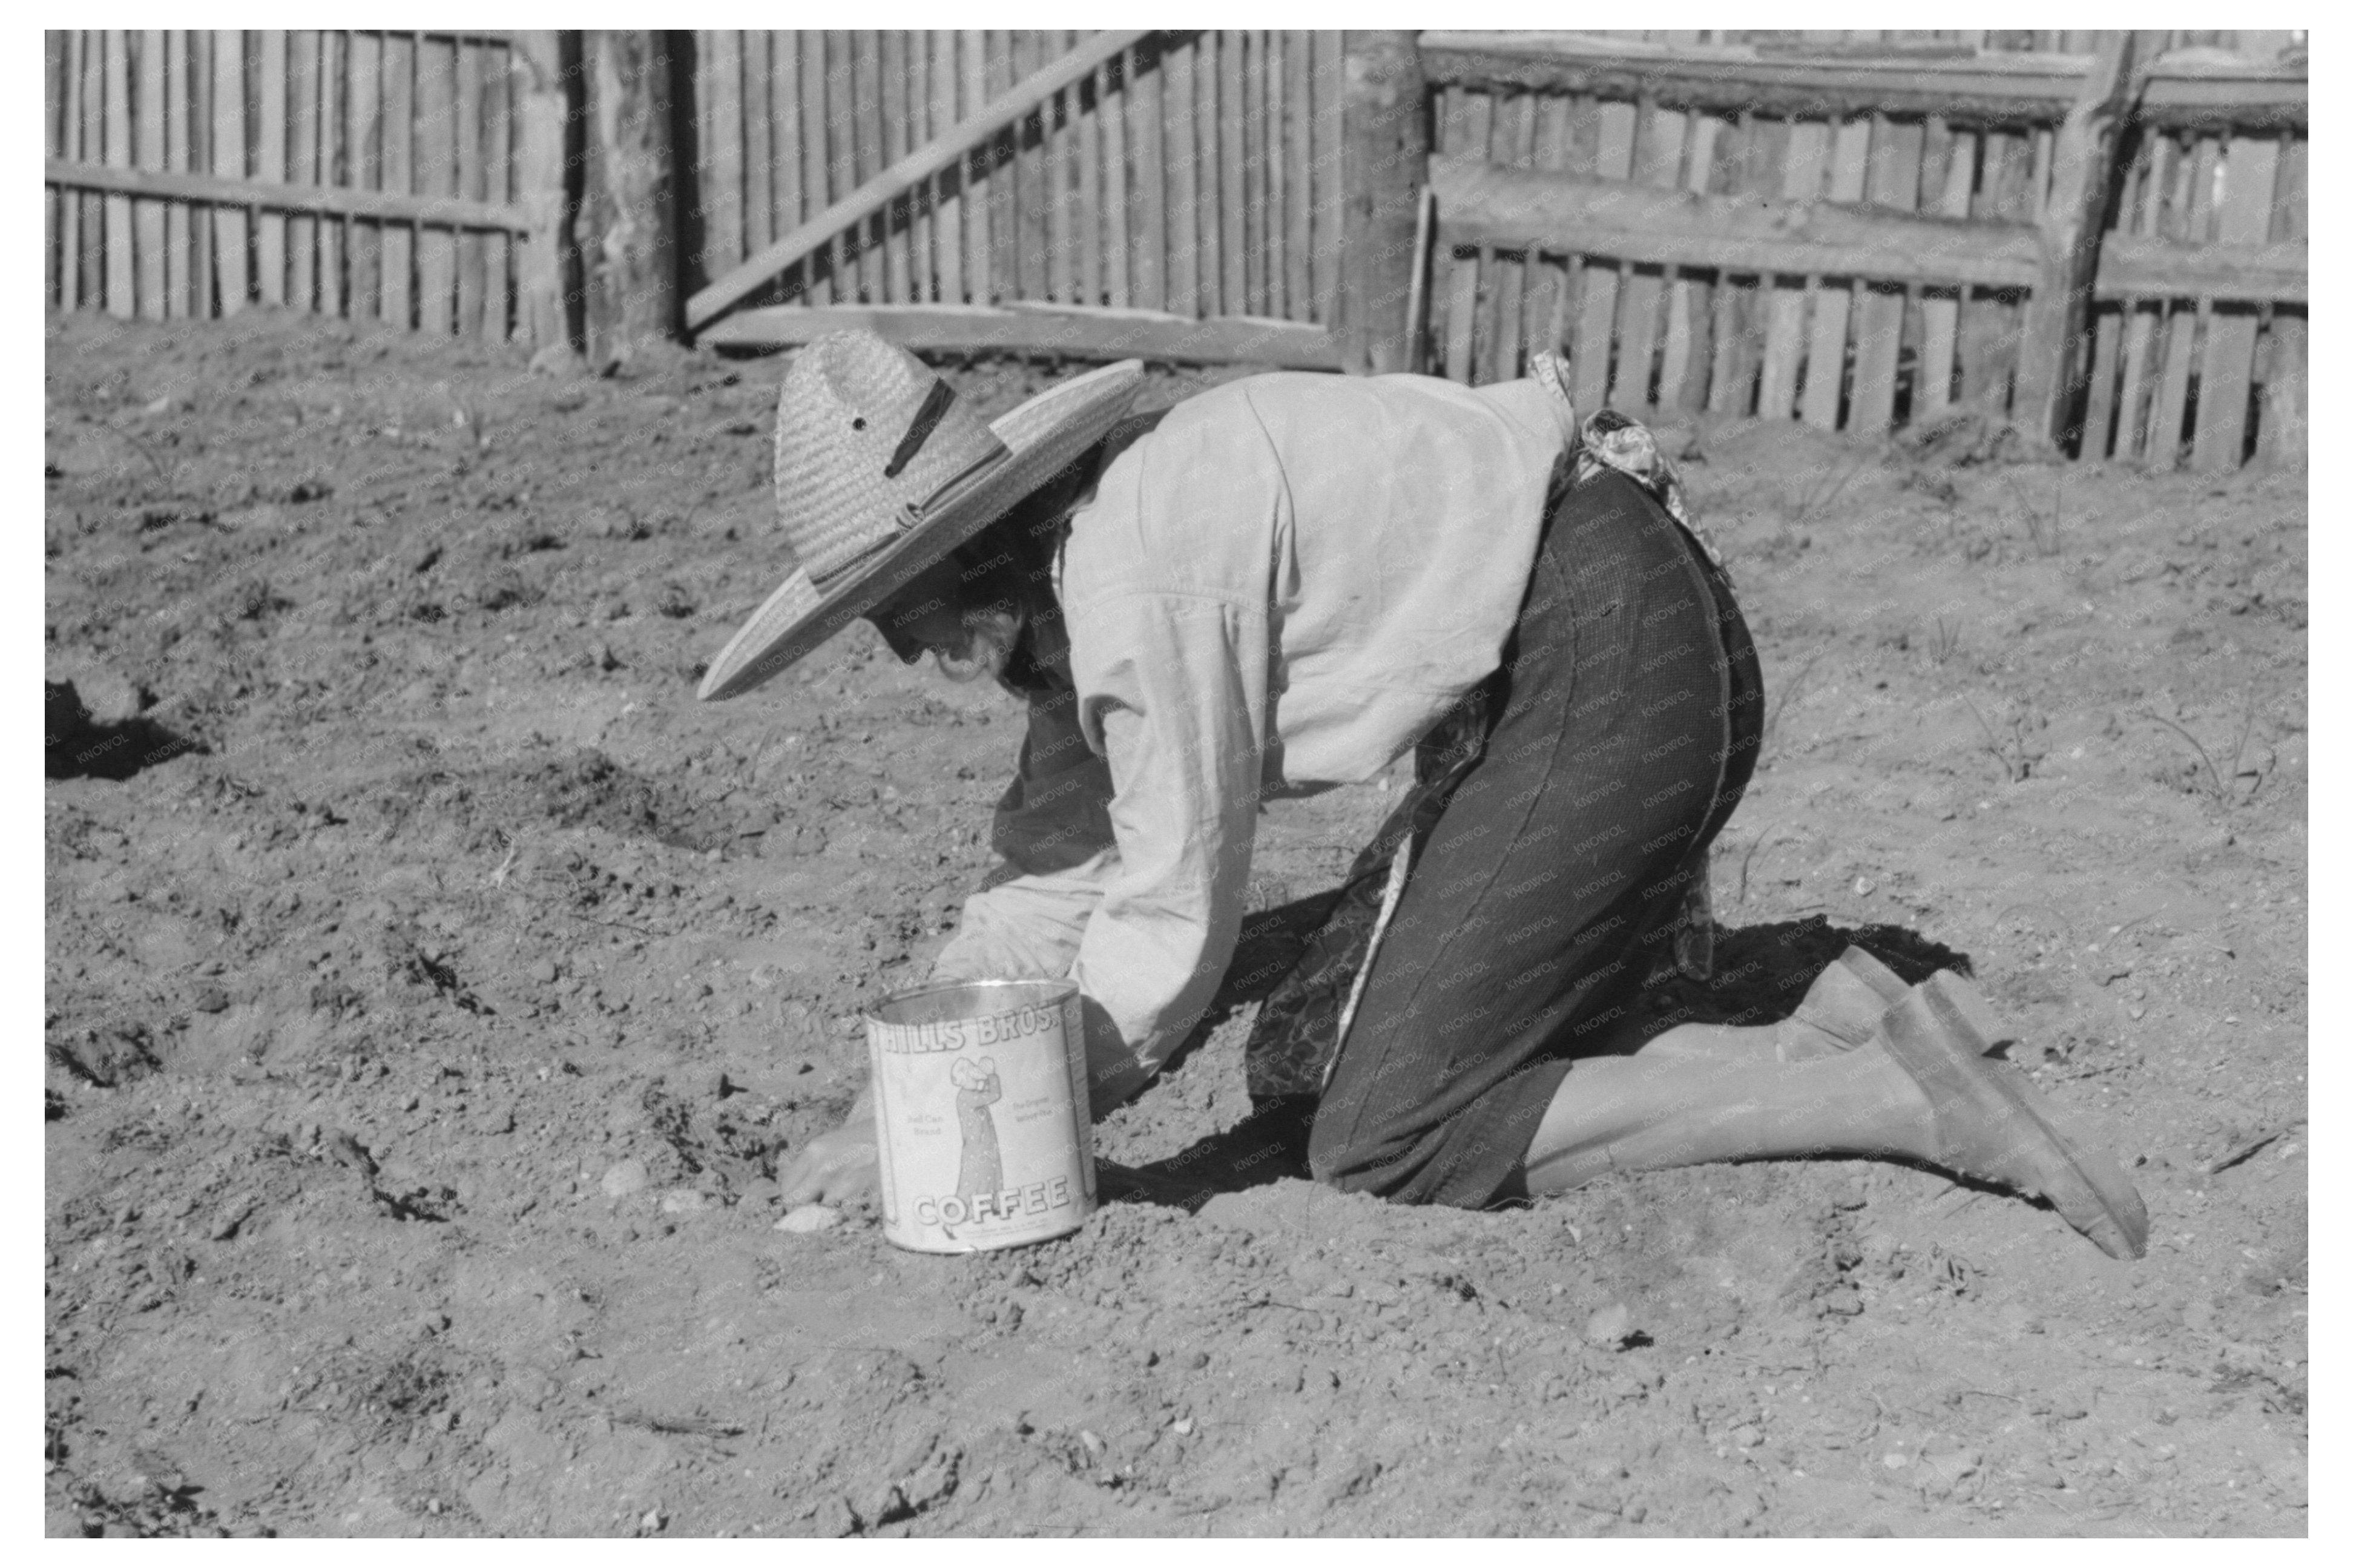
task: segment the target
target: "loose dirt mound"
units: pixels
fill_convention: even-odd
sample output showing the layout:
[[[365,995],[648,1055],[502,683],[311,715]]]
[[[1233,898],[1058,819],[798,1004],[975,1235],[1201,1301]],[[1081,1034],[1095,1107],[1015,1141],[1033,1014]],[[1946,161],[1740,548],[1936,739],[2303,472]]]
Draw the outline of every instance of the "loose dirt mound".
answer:
[[[776,1160],[840,1116],[863,1073],[857,1007],[919,976],[989,864],[985,830],[1020,733],[1009,699],[896,664],[861,626],[751,700],[697,707],[695,675],[779,573],[765,488],[776,363],[679,355],[631,380],[536,379],[519,355],[260,314],[194,328],[52,320],[47,346],[47,639],[65,756],[132,735],[47,784],[46,1330],[49,1528],[55,1533],[2302,1532],[2305,1514],[2305,494],[2301,476],[2179,477],[2028,464],[1982,420],[1878,449],[1746,423],[1678,434],[1696,502],[1725,546],[1764,654],[1772,723],[1757,783],[1718,849],[1719,982],[1655,999],[1717,1017],[1793,995],[1785,984],[1858,937],[1903,969],[1968,963],[2026,1032],[2020,1055],[2055,1103],[2134,1164],[2156,1231],[2146,1263],[2111,1264],[2046,1211],[1904,1166],[1829,1161],[1668,1172],[1493,1214],[1396,1210],[1301,1181],[1283,1129],[1245,1121],[1240,993],[1180,1067],[1102,1129],[1112,1203],[1072,1238],[970,1260],[895,1254],[863,1214],[815,1234],[775,1231]],[[1247,972],[1280,954],[1384,811],[1372,787],[1276,808],[1266,821]],[[955,373],[993,411],[1041,380],[1002,363]]]

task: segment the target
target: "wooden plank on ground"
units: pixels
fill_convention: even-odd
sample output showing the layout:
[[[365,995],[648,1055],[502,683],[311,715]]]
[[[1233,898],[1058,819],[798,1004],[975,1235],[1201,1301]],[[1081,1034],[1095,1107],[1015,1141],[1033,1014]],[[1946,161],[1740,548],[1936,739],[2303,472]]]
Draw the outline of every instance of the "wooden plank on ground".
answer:
[[[244,61],[245,34],[237,29],[213,33],[213,130],[209,166],[214,177],[241,181],[248,177],[246,96]],[[213,222],[216,286],[222,315],[231,315],[244,310],[249,296],[248,217],[243,209],[224,205],[216,210]]]
[[[258,95],[255,101],[254,134],[254,178],[267,183],[284,183],[287,179],[288,87],[287,71],[288,35],[282,28],[258,32]],[[262,305],[285,304],[288,269],[286,217],[265,209],[255,219],[255,260],[257,292]]]
[[[1845,387],[1848,332],[1854,291],[1863,287],[1859,281],[1851,285],[1825,284],[1815,295],[1800,415],[1807,423],[1821,429],[1836,429]],[[1832,139],[1826,195],[1831,202],[1853,203],[1863,196],[1868,175],[1868,149],[1872,127],[1870,118],[1857,118],[1840,124]]]
[[[1174,363],[1253,364],[1286,368],[1337,371],[1340,353],[1332,334],[1317,326],[1249,317],[1228,317],[1197,321],[1161,313],[1110,311],[1052,305],[1021,309],[912,305],[875,307],[769,307],[742,311],[713,323],[700,338],[708,345],[750,347],[799,344],[828,332],[861,327],[913,349],[954,353],[1018,351],[1093,361],[1134,357]]]
[[[128,169],[133,163],[132,125],[130,97],[132,78],[128,35],[122,29],[109,29],[104,36],[104,156],[107,165]],[[109,196],[105,209],[105,297],[108,313],[119,318],[131,319],[136,309],[133,204],[127,196]]]
[[[2235,304],[2216,306],[2207,332],[2193,440],[2192,464],[2200,472],[2221,472],[2238,467],[2245,452],[2258,323],[2255,309]],[[2261,242],[2268,238],[2280,150],[2275,135],[2240,135],[2231,140],[2219,216],[2220,238],[2226,243]]]
[[[433,196],[454,196],[456,69],[454,39],[426,34],[417,41],[416,150],[415,173],[418,193]],[[454,330],[456,251],[454,236],[447,228],[422,227],[417,239],[418,330],[432,334],[448,336]]]
[[[1161,72],[1166,79],[1163,96],[1163,145],[1167,162],[1167,213],[1168,295],[1166,308],[1181,316],[1202,314],[1199,231],[1201,147],[1197,105],[1196,69],[1200,46],[1195,41],[1177,44],[1161,55]]]
[[[418,40],[413,33],[389,33],[385,35],[380,103],[382,185],[385,192],[409,196],[417,191],[414,168]],[[381,227],[380,319],[405,329],[415,323],[417,230],[413,224],[391,222]]]
[[[1892,426],[1905,310],[1905,294],[1901,285],[1859,283],[1854,377],[1847,429],[1864,434],[1878,434]],[[1867,199],[1881,207],[1907,213],[1918,207],[1924,128],[1918,122],[1894,122],[1882,116],[1874,119],[1869,154]]]

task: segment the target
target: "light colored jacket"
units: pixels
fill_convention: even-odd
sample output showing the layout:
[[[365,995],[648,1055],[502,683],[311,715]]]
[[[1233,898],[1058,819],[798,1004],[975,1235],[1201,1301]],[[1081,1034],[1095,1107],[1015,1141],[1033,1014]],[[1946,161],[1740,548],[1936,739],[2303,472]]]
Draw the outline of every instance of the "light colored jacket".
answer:
[[[1522,605],[1555,472],[1575,433],[1570,406],[1534,379],[1472,389],[1430,377],[1271,374],[1228,384],[1182,403],[1106,468],[1092,500],[1075,513],[1056,585],[1070,639],[1074,699],[1033,702],[1018,776],[1000,807],[993,842],[1014,875],[974,896],[934,970],[938,979],[1068,974],[1082,984],[1099,1108],[1135,1092],[1196,1026],[1231,956],[1243,911],[1256,819],[1263,799],[1371,779],[1415,743],[1460,696],[1494,670]]]

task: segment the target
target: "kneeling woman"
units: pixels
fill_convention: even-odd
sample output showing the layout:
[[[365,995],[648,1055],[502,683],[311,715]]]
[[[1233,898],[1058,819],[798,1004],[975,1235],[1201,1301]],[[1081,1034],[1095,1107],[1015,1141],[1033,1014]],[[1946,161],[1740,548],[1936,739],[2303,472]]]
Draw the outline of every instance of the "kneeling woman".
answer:
[[[2001,1032],[1968,980],[1948,971],[1910,989],[1856,948],[1824,973],[1793,1019],[1763,1027],[1645,1024],[1635,999],[1751,772],[1763,705],[1756,653],[1723,570],[1662,503],[1672,488],[1579,426],[1550,360],[1528,379],[1474,389],[1424,376],[1256,376],[1197,396],[1160,417],[1125,418],[1141,376],[1133,363],[1079,376],[986,425],[913,356],[863,334],[820,340],[796,355],[779,396],[776,479],[782,526],[801,564],[712,664],[705,698],[748,691],[860,614],[910,662],[932,649],[950,673],[988,673],[1029,701],[1029,730],[994,830],[1007,875],[972,898],[935,978],[1070,976],[1082,989],[1096,1115],[1139,1092],[1198,1022],[1235,952],[1261,802],[1374,777],[1419,745],[1424,787],[1398,821],[1377,926],[1325,1025],[1301,1031],[1282,1074],[1314,1099],[1308,1160],[1317,1180],[1406,1202],[1467,1206],[1577,1185],[1604,1171],[1812,1153],[1911,1158],[2041,1196],[2110,1255],[2140,1255],[2147,1216],[2116,1162],[2063,1135],[2017,1074],[1982,1058]],[[864,1102],[781,1173],[789,1201],[850,1195],[874,1181],[871,1117]]]

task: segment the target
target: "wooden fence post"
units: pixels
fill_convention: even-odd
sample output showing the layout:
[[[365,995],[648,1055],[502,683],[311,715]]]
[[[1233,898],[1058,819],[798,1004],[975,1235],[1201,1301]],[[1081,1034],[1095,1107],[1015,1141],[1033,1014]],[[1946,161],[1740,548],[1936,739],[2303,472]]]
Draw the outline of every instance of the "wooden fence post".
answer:
[[[1345,39],[1344,200],[1341,235],[1339,321],[1343,366],[1353,375],[1416,370],[1408,306],[1413,289],[1416,226],[1429,172],[1426,98],[1417,33],[1409,31],[1349,31]]]
[[[570,99],[563,71],[558,33],[550,31],[517,31],[511,58],[518,111],[517,193],[531,226],[518,260],[519,322],[522,335],[533,346],[533,364],[560,368],[574,360],[575,348],[568,333],[565,294],[565,251],[571,240],[565,210],[565,142]]]
[[[2055,137],[2051,185],[2041,222],[2043,255],[2040,275],[2025,311],[2015,392],[2015,421],[2033,441],[2063,447],[2074,435],[2075,408],[2087,367],[2094,285],[2105,216],[2111,202],[2122,113],[2136,90],[2136,34],[2119,31],[2103,34],[2093,66]]]
[[[583,38],[588,119],[588,168],[581,215],[586,304],[587,349],[591,365],[603,370],[626,362],[641,344],[679,337],[682,324],[676,264],[677,175],[671,131],[669,38],[649,31],[593,30]]]

